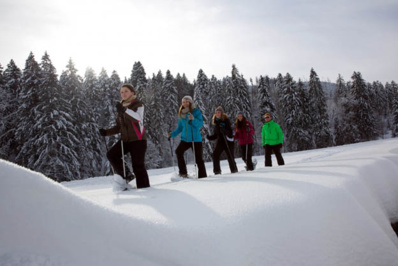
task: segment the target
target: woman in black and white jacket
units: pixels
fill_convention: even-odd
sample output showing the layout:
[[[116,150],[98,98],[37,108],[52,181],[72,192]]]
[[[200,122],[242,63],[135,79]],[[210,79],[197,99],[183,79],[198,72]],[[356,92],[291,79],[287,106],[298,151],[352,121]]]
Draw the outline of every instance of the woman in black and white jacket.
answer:
[[[114,181],[114,191],[125,190],[129,187],[128,183],[132,181],[135,175],[137,188],[141,188],[150,187],[149,179],[145,165],[145,155],[147,147],[146,135],[145,128],[143,124],[144,114],[144,106],[142,102],[136,98],[136,92],[133,86],[129,84],[123,84],[120,90],[122,101],[116,105],[118,115],[115,126],[109,129],[100,129],[100,134],[103,136],[108,136],[120,133],[122,138],[107,152],[107,156],[115,172]],[[134,176],[127,167],[123,168],[122,151],[122,147],[124,154],[130,153],[132,161]]]

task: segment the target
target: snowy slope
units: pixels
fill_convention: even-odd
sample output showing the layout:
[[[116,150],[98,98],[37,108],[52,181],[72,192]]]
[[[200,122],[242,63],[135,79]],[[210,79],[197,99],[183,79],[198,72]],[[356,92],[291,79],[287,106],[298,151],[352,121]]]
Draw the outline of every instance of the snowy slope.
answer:
[[[174,168],[153,170],[149,171],[152,188],[126,192],[116,195],[112,193],[110,177],[100,177],[60,184],[53,182],[42,175],[0,160],[0,265],[310,265],[398,265],[398,240],[389,223],[398,221],[398,138],[317,150],[284,154],[286,165],[281,167],[264,168],[262,157],[257,157],[259,168],[252,172],[244,171],[242,160],[237,159],[240,173],[230,175],[227,164],[223,163],[223,175],[200,180],[188,180],[175,183],[169,181]],[[212,163],[207,163],[208,174],[212,174]]]

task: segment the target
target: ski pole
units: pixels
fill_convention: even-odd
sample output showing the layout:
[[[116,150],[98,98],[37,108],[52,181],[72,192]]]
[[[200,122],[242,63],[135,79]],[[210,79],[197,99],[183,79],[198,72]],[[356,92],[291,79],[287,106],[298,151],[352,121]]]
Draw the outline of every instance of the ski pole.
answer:
[[[190,120],[189,123],[191,125],[192,141],[193,152],[194,158],[194,167],[195,175],[196,179],[198,177],[197,172],[196,156],[195,152],[194,141],[194,136],[193,131],[192,120]]]
[[[233,165],[236,171],[237,171],[237,169],[236,165],[234,161],[234,157],[233,157],[229,148],[228,142],[226,138],[225,134],[222,133],[225,143],[226,147],[227,147],[227,151],[230,157],[231,162],[235,165]]]
[[[248,145],[249,135],[250,129],[251,128],[247,127],[246,134],[246,164],[247,166],[248,158]]]
[[[124,149],[123,141],[121,138],[121,147],[122,153],[123,169],[123,173],[124,177],[122,178],[126,179],[126,171],[125,164]]]

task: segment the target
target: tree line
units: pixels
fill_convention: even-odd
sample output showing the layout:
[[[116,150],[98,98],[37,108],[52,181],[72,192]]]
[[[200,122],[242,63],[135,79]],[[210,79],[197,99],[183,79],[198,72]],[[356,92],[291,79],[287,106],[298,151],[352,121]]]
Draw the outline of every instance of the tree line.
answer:
[[[190,82],[184,74],[173,76],[169,70],[148,76],[141,62],[135,62],[130,75],[122,80],[115,70],[109,76],[105,68],[97,75],[91,68],[87,68],[83,77],[78,72],[71,58],[59,77],[46,52],[39,63],[31,52],[22,71],[12,59],[5,69],[0,65],[0,144],[0,158],[13,162],[44,174],[58,182],[111,174],[110,165],[105,155],[107,150],[116,140],[118,136],[104,138],[99,135],[98,129],[112,127],[116,118],[115,104],[120,100],[119,90],[122,83],[130,83],[136,88],[138,97],[145,103],[145,125],[148,137],[148,148],[145,161],[148,169],[166,167],[172,165],[173,144],[165,137],[166,133],[174,130],[177,124],[177,112],[184,95],[191,95],[203,114],[204,125],[201,131],[203,136],[210,135],[212,130],[211,119],[217,106],[222,106],[234,123],[238,111],[242,111],[255,128],[254,156],[264,154],[261,144],[261,131],[264,113],[270,112],[285,134],[284,152],[300,151],[398,136],[398,87],[394,80],[383,85],[380,81],[366,82],[359,71],[354,73],[348,82],[339,74],[336,83],[321,82],[314,68],[310,70],[309,79],[295,81],[289,73],[272,78],[266,75],[247,81],[234,64],[230,75],[218,80],[214,75],[209,78],[201,68],[195,81]],[[203,152],[205,161],[211,161],[212,143],[203,137]]]

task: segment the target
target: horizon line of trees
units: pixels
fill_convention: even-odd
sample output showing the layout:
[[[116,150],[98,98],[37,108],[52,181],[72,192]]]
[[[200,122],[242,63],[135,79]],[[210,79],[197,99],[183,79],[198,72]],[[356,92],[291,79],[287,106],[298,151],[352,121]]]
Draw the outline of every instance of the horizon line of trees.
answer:
[[[59,77],[46,51],[39,64],[31,52],[22,71],[12,59],[5,70],[0,63],[0,144],[0,158],[7,160],[41,173],[59,182],[111,174],[110,166],[105,153],[119,136],[104,138],[99,135],[98,129],[112,127],[116,118],[115,104],[120,100],[119,90],[122,83],[131,83],[137,89],[137,95],[145,104],[145,125],[148,137],[146,160],[147,169],[171,166],[175,145],[166,140],[165,133],[174,130],[177,125],[177,112],[183,95],[191,95],[203,115],[204,125],[201,130],[204,137],[212,132],[211,119],[216,107],[221,105],[234,124],[237,112],[242,111],[255,128],[254,156],[264,154],[261,144],[261,132],[264,112],[270,112],[285,134],[284,152],[299,151],[367,141],[381,138],[398,136],[398,86],[394,80],[383,85],[379,80],[368,84],[362,77],[360,72],[354,72],[347,83],[340,74],[335,83],[321,82],[315,70],[311,69],[308,81],[295,81],[289,73],[272,78],[265,75],[248,82],[234,64],[230,75],[218,80],[214,75],[209,78],[201,68],[192,84],[184,74],[172,75],[169,70],[148,76],[141,62],[135,62],[130,76],[122,81],[115,70],[109,75],[104,68],[97,76],[92,68],[87,68],[83,77],[79,75],[71,58]],[[214,143],[203,138],[204,160],[210,162]],[[192,156],[188,153],[186,160],[192,161]]]

